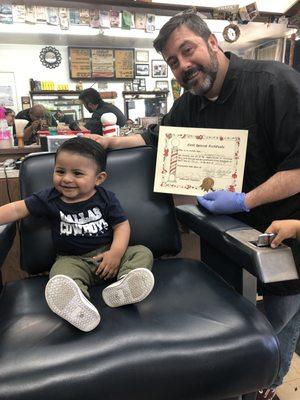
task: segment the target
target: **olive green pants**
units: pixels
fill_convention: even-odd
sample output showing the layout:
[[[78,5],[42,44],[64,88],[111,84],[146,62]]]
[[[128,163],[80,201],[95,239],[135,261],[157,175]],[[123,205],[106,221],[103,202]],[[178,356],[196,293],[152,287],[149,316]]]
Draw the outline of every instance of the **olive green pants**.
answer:
[[[98,284],[101,280],[99,276],[95,274],[97,268],[99,264],[99,262],[93,260],[93,256],[106,251],[110,248],[110,245],[106,245],[80,256],[66,256],[58,255],[50,271],[50,278],[59,274],[66,275],[74,280],[87,298],[90,298],[88,290],[91,286]],[[153,261],[153,256],[151,251],[147,247],[140,245],[129,246],[126,251],[121,260],[119,271],[117,275],[117,279],[137,268],[146,268],[150,270],[152,269]]]

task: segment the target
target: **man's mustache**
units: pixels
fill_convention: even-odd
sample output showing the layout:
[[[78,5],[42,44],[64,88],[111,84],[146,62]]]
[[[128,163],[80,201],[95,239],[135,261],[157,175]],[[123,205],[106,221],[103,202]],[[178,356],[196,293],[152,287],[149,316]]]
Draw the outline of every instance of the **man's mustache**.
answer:
[[[191,68],[184,72],[183,79],[182,78],[183,83],[187,84],[191,76],[196,73],[200,71],[201,72],[206,73],[208,72],[207,68],[202,65],[198,65],[197,67]]]

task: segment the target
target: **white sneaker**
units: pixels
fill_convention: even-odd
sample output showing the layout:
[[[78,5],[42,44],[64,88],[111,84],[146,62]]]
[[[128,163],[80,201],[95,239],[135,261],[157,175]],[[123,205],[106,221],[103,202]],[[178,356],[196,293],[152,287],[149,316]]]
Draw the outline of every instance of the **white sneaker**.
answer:
[[[129,304],[140,302],[148,296],[152,290],[154,285],[154,277],[151,271],[145,268],[138,268],[131,271],[127,274],[122,277],[116,282],[112,284],[105,288],[102,292],[102,296],[104,301],[108,306],[113,307],[117,307]]]
[[[93,330],[100,322],[100,316],[97,309],[94,306],[84,295],[74,280],[64,275],[56,275],[48,281],[45,290],[45,295],[48,305],[52,311],[79,329],[86,332]]]

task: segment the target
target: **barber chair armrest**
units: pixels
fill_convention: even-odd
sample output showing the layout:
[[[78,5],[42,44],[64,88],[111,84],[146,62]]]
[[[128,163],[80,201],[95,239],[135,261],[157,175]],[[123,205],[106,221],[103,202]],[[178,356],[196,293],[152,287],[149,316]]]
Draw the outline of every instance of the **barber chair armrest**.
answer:
[[[256,243],[258,236],[261,232],[236,219],[226,215],[213,215],[201,207],[193,205],[182,205],[176,207],[176,214],[179,221],[185,226],[197,234],[211,246],[215,247],[222,253],[231,259],[237,264],[244,268],[253,275],[257,277],[261,282],[266,283],[298,279],[298,275],[291,249],[287,246],[282,244],[276,250],[269,247],[256,247]]]
[[[2,265],[7,255],[7,254],[12,246],[14,239],[16,231],[16,223],[14,222],[15,223],[10,223],[6,225],[1,225],[0,228],[0,269]]]

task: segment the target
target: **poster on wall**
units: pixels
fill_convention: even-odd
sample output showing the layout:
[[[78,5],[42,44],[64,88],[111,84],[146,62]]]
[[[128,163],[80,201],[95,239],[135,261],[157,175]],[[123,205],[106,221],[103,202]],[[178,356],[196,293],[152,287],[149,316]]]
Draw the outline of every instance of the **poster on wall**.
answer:
[[[69,47],[69,61],[70,79],[109,79],[113,80],[118,79],[134,79],[134,49],[124,49],[100,48],[89,48]]]
[[[13,72],[0,72],[0,106],[4,106],[13,109],[14,111],[18,111],[17,99],[16,90],[15,77]]]
[[[11,108],[14,106],[13,97],[13,91],[11,86],[0,86],[0,106],[3,106]]]
[[[92,78],[113,78],[114,76],[114,61],[113,50],[111,49],[92,49]]]
[[[71,48],[69,53],[70,71],[71,78],[91,78],[92,74],[90,49],[88,48]]]
[[[132,79],[134,76],[134,52],[135,51],[126,49],[127,50],[115,50],[115,78]]]

